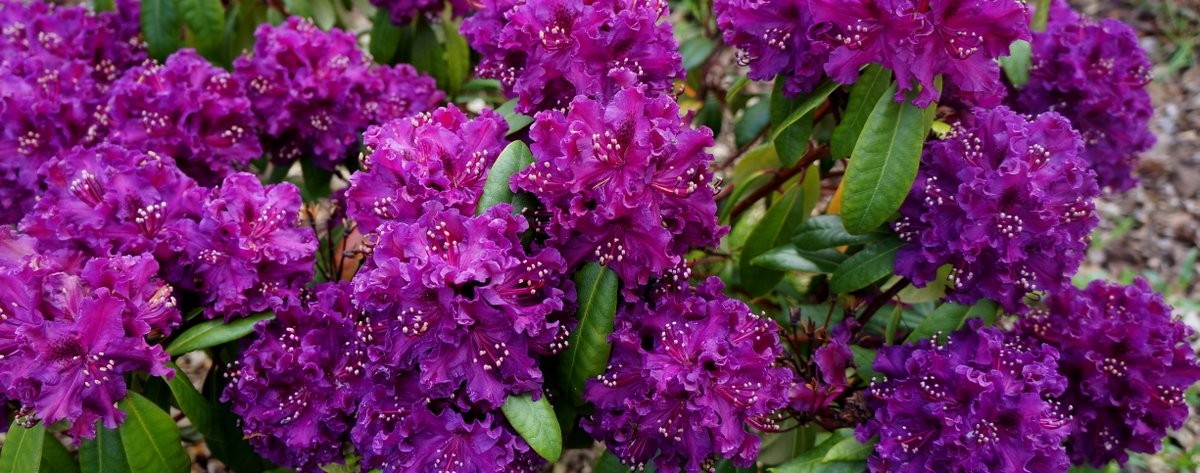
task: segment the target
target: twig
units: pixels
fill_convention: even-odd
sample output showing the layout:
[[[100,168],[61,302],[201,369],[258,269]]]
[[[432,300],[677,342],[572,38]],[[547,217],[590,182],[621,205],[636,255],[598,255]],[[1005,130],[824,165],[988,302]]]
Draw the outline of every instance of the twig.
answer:
[[[880,308],[894,297],[911,283],[907,278],[904,278],[894,284],[886,291],[882,294],[872,299],[871,303],[864,309],[863,313],[858,316],[857,321],[860,327],[865,327],[872,317]]]
[[[779,171],[772,179],[740,201],[735,204],[730,214],[730,222],[734,221],[743,213],[751,207],[759,200],[778,190],[783,184],[809,167],[812,163],[829,155],[829,147],[822,145],[808,150],[794,166]]]

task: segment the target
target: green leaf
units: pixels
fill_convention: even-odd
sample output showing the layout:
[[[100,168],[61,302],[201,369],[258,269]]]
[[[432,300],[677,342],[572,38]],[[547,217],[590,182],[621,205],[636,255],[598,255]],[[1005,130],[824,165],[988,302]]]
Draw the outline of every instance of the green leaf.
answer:
[[[860,443],[855,437],[851,436],[841,440],[832,446],[822,459],[822,463],[849,462],[864,462],[874,450],[874,441],[867,444]]]
[[[854,437],[852,429],[840,429],[831,433],[830,437],[816,446],[789,462],[766,471],[773,473],[861,473],[866,467],[866,459],[870,452],[871,448],[867,447],[866,455],[862,453],[862,449],[852,445],[858,443]]]
[[[518,99],[513,99],[496,108],[496,112],[503,116],[509,126],[508,136],[520,130],[533,123],[533,117],[516,112],[515,109]]]
[[[746,97],[742,92],[747,84],[751,82],[747,77],[741,75],[733,84],[727,92],[725,101],[731,113],[736,113],[736,111],[740,110],[740,105],[744,104]]]
[[[856,345],[852,345],[851,348],[856,369],[859,378],[865,381],[869,381],[880,376],[873,368],[873,364],[877,356],[877,350],[866,348]]]
[[[470,49],[465,38],[459,32],[460,21],[444,18],[441,23],[443,35],[445,42],[444,55],[447,83],[444,89],[452,101],[461,91],[464,84],[471,74]]]
[[[411,46],[411,64],[418,70],[428,74],[435,79],[439,89],[446,90],[449,83],[449,76],[448,67],[444,58],[444,47],[439,41],[431,23],[427,19],[419,18],[415,24],[415,31]]]
[[[822,273],[832,274],[847,258],[845,254],[833,249],[824,249],[815,251],[801,250],[797,250],[797,254],[801,257],[811,262],[821,269]]]
[[[544,395],[534,402],[529,394],[523,394],[519,396],[510,395],[501,409],[507,419],[512,426],[530,446],[536,452],[541,456],[552,463],[557,461],[561,455],[563,444],[561,430],[553,408]]]
[[[872,283],[885,277],[893,272],[895,255],[905,243],[895,238],[889,238],[870,245],[846,259],[836,270],[830,280],[830,291],[839,294],[846,294],[866,287]]]
[[[168,365],[175,370],[175,376],[167,381],[168,386],[179,408],[187,417],[195,428],[204,436],[207,443],[220,442],[222,439],[216,439],[212,413],[212,408],[192,384],[187,375],[177,366],[172,363]]]
[[[252,47],[255,41],[254,32],[258,25],[267,22],[267,6],[265,2],[254,0],[241,0],[234,4],[231,13],[232,31],[225,37],[226,47],[226,58],[235,58]]]
[[[510,187],[510,181],[513,176],[533,163],[533,157],[529,148],[524,142],[517,140],[511,142],[500,154],[489,171],[477,205],[476,215],[482,214],[488,209],[500,203],[512,203],[514,195]]]
[[[203,56],[211,60],[217,60],[221,50],[225,24],[225,8],[220,0],[177,0],[179,12],[186,26],[193,34],[196,41],[197,49]]]
[[[311,202],[319,200],[329,196],[332,192],[332,183],[333,173],[316,165],[312,159],[300,159],[303,180],[302,193],[306,202]]]
[[[891,71],[877,64],[872,64],[865,69],[850,90],[849,100],[841,120],[832,134],[830,146],[831,156],[836,159],[848,156],[852,153],[867,120],[878,101],[888,90],[891,83],[892,75]]]
[[[807,150],[809,138],[813,128],[813,117],[815,112],[811,110],[784,128],[784,124],[797,107],[806,103],[803,99],[795,100],[787,98],[782,90],[785,81],[777,80],[771,95],[771,124],[777,132],[773,133],[772,140],[780,160],[785,166],[792,166],[800,159]]]
[[[887,234],[879,232],[874,232],[857,235],[851,234],[845,230],[840,215],[819,215],[806,220],[798,227],[792,239],[792,243],[799,249],[812,251],[830,248],[868,243],[884,238]]]
[[[178,427],[172,417],[153,403],[136,392],[130,391],[125,399],[120,402],[119,407],[127,416],[124,423],[118,429],[130,468],[136,472],[177,473],[187,473],[191,471],[191,461],[182,446]]]
[[[1024,40],[1017,40],[1011,44],[1009,55],[998,58],[1006,76],[1013,85],[1017,87],[1021,87],[1029,81],[1029,70],[1031,63],[1031,47],[1030,43]]]
[[[561,356],[559,367],[559,376],[576,404],[583,404],[582,394],[586,381],[604,373],[609,359],[611,347],[607,340],[614,327],[614,319],[618,302],[618,278],[613,271],[596,263],[590,263],[581,268],[574,276],[578,305],[576,316],[578,327],[570,333],[567,349]]]
[[[161,61],[179,48],[181,44],[180,35],[182,25],[176,9],[175,0],[143,0],[140,5],[140,22],[143,35],[147,44],[147,49],[151,57]]]
[[[703,35],[698,35],[692,37],[680,44],[680,52],[685,70],[691,70],[703,64],[709,57],[715,48],[716,44],[710,39]]]
[[[193,351],[211,347],[242,338],[252,332],[256,323],[260,321],[274,319],[274,313],[266,312],[231,321],[227,323],[221,319],[210,320],[196,325],[181,334],[169,344],[166,350],[171,356],[177,356]]]
[[[765,129],[769,123],[770,119],[770,104],[769,100],[760,100],[743,110],[741,117],[734,123],[735,144],[739,149],[753,142]]]
[[[408,28],[392,23],[388,9],[380,8],[373,19],[369,39],[368,50],[375,61],[381,64],[391,64],[408,32]]]
[[[912,342],[931,337],[939,333],[947,334],[959,328],[965,319],[971,307],[949,302],[941,305],[918,324],[906,338],[906,342]]]
[[[804,211],[803,187],[794,184],[766,213],[750,232],[742,249],[740,266],[741,284],[750,294],[757,295],[765,293],[777,284],[784,273],[751,264],[754,259],[772,249],[780,246],[789,239],[794,230],[807,216]]]
[[[614,455],[609,451],[605,450],[597,460],[592,471],[595,473],[630,473],[635,470],[621,463],[620,459]],[[638,473],[655,473],[655,466],[651,463],[647,463],[644,469],[637,470]]]
[[[894,86],[881,96],[867,120],[853,152],[844,178],[842,208],[843,222],[847,231],[854,234],[866,233],[873,230],[888,220],[899,208],[907,196],[916,176],[923,143],[934,116],[936,103],[924,109],[917,108],[908,101],[897,103],[893,100]]]
[[[67,449],[53,434],[46,432],[43,444],[43,452],[41,466],[42,471],[58,473],[80,473],[80,467]]]
[[[93,9],[97,12],[103,12],[112,11],[116,10],[114,0],[95,0],[91,3],[93,4]]]
[[[41,467],[46,430],[41,422],[29,428],[25,428],[18,423],[18,419],[14,419],[7,433],[3,448],[0,452],[0,473],[38,473]]]
[[[1046,30],[1049,17],[1050,4],[1050,0],[1036,0],[1036,4],[1031,24],[1031,29],[1036,32],[1041,32]]]
[[[899,304],[894,306],[892,314],[887,323],[884,334],[885,338],[885,345],[893,345],[895,335],[901,321],[903,313],[903,306]]]
[[[84,439],[79,448],[80,461],[82,473],[132,473],[126,458],[119,431],[105,428],[98,423],[95,439]]]
[[[831,80],[827,79],[805,96],[794,101],[790,114],[777,122],[773,122],[772,140],[775,140],[798,122],[825,101],[828,97],[839,85]]]
[[[784,245],[772,249],[756,257],[750,263],[754,265],[778,271],[791,271],[807,273],[831,273],[837,269],[837,264],[830,265],[826,260],[814,260],[804,257],[793,245]]]

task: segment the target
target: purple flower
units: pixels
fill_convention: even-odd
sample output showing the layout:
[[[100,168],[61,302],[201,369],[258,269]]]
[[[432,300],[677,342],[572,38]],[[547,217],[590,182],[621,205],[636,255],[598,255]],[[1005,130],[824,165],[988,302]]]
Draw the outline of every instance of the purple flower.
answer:
[[[972,95],[1000,97],[1004,94],[995,58],[1008,54],[1011,43],[1019,39],[1029,40],[1029,11],[1023,2],[1016,0],[932,0],[919,3],[911,0],[810,0],[813,21],[822,24],[818,31],[809,30],[811,35],[825,40],[834,46],[824,69],[834,81],[845,84],[854,83],[861,67],[871,63],[879,63],[893,71],[898,82],[897,101],[903,100],[905,92],[917,85],[923,87],[913,102],[918,106],[926,106],[939,96],[933,79],[941,74],[960,91]]]
[[[540,391],[542,375],[537,363],[538,354],[552,354],[562,349],[568,329],[560,313],[574,297],[572,285],[561,278],[567,268],[552,248],[528,255],[518,237],[527,228],[524,219],[511,215],[509,205],[499,205],[474,218],[432,202],[426,206],[424,214],[414,222],[389,222],[379,229],[370,259],[354,279],[358,305],[378,323],[384,342],[370,357],[390,370],[420,370],[420,389],[431,398],[448,398],[465,384],[467,401],[490,410],[501,407],[507,395]]]
[[[76,147],[62,153],[44,167],[45,187],[33,210],[21,223],[22,230],[44,242],[84,249],[93,255],[122,254],[139,255],[147,252],[157,254],[163,262],[176,260],[172,250],[177,247],[181,238],[177,222],[198,217],[203,191],[191,179],[181,173],[171,158],[151,151],[139,152],[114,145],[102,144],[92,148]]]
[[[1114,191],[1125,191],[1135,186],[1138,180],[1131,175],[1137,164],[1138,154],[1148,150],[1156,141],[1148,126],[1153,110],[1146,86],[1149,82],[1151,65],[1132,28],[1116,20],[1093,21],[1081,18],[1064,5],[1055,5],[1047,32],[1035,34],[1032,43],[1032,62],[1029,81],[1008,99],[1016,110],[1027,113],[1053,111],[1064,115],[1082,135],[1085,146],[1082,155],[1096,174],[1101,187]]]
[[[722,283],[715,276],[697,287],[658,292],[652,304],[641,302],[623,308],[618,314],[617,328],[610,338],[613,348],[606,374],[588,382],[583,397],[596,405],[595,415],[582,421],[582,427],[628,465],[645,465],[652,457],[659,470],[697,472],[706,470],[716,461],[727,458],[740,467],[750,466],[757,456],[760,439],[746,427],[762,428],[771,426],[768,415],[788,404],[785,391],[792,373],[774,364],[781,351],[774,322],[754,316],[743,302],[721,295]]]
[[[300,291],[313,277],[317,241],[313,229],[299,225],[301,201],[298,189],[291,183],[263,186],[258,177],[247,173],[236,173],[226,178],[222,185],[211,190],[202,203],[202,211],[198,221],[181,221],[179,229],[186,240],[184,244],[187,260],[185,273],[194,273],[194,282],[189,288],[202,295],[205,303],[213,306],[208,316],[223,315],[227,318],[281,307],[296,301]]]
[[[838,325],[827,343],[813,351],[811,367],[819,371],[819,375],[815,372],[801,373],[788,389],[789,407],[794,411],[804,413],[815,413],[829,406],[845,391],[848,383],[845,370],[853,364],[853,354],[849,344],[855,324],[851,318],[842,324]]]
[[[472,46],[483,55],[477,70],[478,76],[499,79],[507,95],[519,98],[517,111],[524,113],[565,108],[578,94],[605,101],[623,88],[640,85],[651,95],[672,92],[674,80],[684,75],[679,49],[667,18],[669,13],[666,2],[631,0],[537,0],[485,0],[479,12],[463,21],[462,32]]]
[[[257,325],[255,339],[243,353],[222,398],[232,404],[232,410],[241,417],[246,436],[258,452],[270,461],[303,471],[318,471],[323,464],[343,462],[342,445],[348,440],[357,406],[366,389],[364,365],[370,334],[356,318],[357,312],[351,302],[352,288],[348,282],[322,283],[313,289],[308,300],[276,312],[276,319]]]
[[[362,161],[363,170],[352,175],[347,193],[348,213],[364,232],[371,232],[387,221],[414,222],[423,212],[425,202],[435,201],[466,214],[474,213],[487,174],[506,144],[507,122],[498,114],[487,109],[475,119],[470,119],[456,107],[450,106],[402,120],[395,120],[369,129],[363,137],[367,152]]]
[[[242,87],[228,72],[210,64],[192,50],[186,49],[172,54],[163,65],[150,63],[130,71],[114,85],[107,109],[109,141],[138,149],[148,150],[173,157],[184,172],[204,185],[213,185],[262,154],[256,131],[256,121]]]
[[[1079,156],[1081,141],[1066,119],[1052,112],[1028,119],[1003,107],[990,110],[977,109],[958,124],[946,139],[927,146],[922,157],[922,166],[894,229],[907,244],[897,255],[895,271],[921,287],[933,280],[942,265],[952,265],[947,299],[968,305],[985,297],[997,301],[1009,312],[1024,312],[1023,298],[1029,291],[1054,290],[1066,284],[1083,259],[1091,231],[1098,222],[1092,200],[1100,193],[1093,174]]]
[[[421,17],[436,22],[441,16],[444,10],[449,7],[453,17],[461,17],[467,14],[472,8],[472,4],[467,0],[371,0],[372,5],[389,12],[392,23],[403,26],[410,24],[414,19]]]
[[[1054,348],[1039,343],[1027,344],[973,318],[968,327],[951,334],[944,344],[926,339],[911,345],[881,347],[873,368],[887,378],[872,383],[867,402],[874,415],[855,432],[861,442],[877,436],[879,440],[868,462],[871,472],[922,473],[931,471],[984,472],[1037,472],[1066,471],[1069,465],[1062,443],[1069,432],[1070,418],[1058,403],[1047,399],[1064,391],[1066,380],[1055,371],[1058,354]]]
[[[1055,347],[1063,354],[1058,368],[1070,384],[1058,400],[1074,412],[1073,428],[1067,448],[1073,463],[1101,466],[1113,460],[1123,463],[1128,459],[1128,451],[1150,453],[1158,450],[1167,430],[1181,427],[1189,414],[1183,393],[1200,379],[1200,367],[1188,342],[1193,330],[1172,316],[1170,307],[1140,277],[1129,287],[1094,280],[1084,291],[1068,286],[1044,299],[1046,309],[1033,311],[1019,320],[1018,331]]]
[[[689,248],[715,244],[726,230],[718,225],[709,164],[712,158],[704,149],[714,144],[710,129],[691,129],[680,117],[676,103],[668,96],[648,97],[639,89],[624,89],[608,105],[583,97],[575,99],[568,113],[553,111],[539,113],[531,132],[536,163],[513,178],[514,187],[534,194],[549,212],[548,245],[559,249],[571,265],[590,258],[610,267],[621,276],[628,288],[644,284],[679,264]]]
[[[433,91],[432,79],[418,75],[408,66],[398,66],[393,72],[381,71],[382,66],[372,67],[369,59],[358,47],[354,35],[337,29],[322,31],[306,19],[292,17],[279,26],[261,25],[255,34],[257,39],[252,55],[239,57],[235,62],[235,76],[244,84],[261,128],[263,145],[276,161],[287,162],[297,158],[311,158],[319,166],[330,169],[345,160],[357,144],[361,133],[376,120],[396,118],[426,110],[443,97],[439,91],[419,98],[412,93]]]
[[[815,26],[809,0],[716,0],[713,6],[725,42],[739,49],[739,63],[750,66],[749,78],[757,80],[770,80],[779,74],[786,74],[786,93],[793,96],[812,90],[825,74],[823,69],[833,45],[818,39],[810,39],[810,31]]]

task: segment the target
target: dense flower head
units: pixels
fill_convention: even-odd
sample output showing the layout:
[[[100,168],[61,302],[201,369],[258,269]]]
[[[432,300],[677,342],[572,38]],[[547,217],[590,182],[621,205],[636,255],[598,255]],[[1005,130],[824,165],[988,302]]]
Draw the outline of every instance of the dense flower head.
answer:
[[[780,73],[786,76],[785,92],[793,96],[813,89],[824,75],[824,68],[833,45],[818,38],[810,39],[809,31],[814,28],[813,11],[809,0],[715,0],[713,6],[725,42],[738,48],[738,62],[751,68],[747,77],[756,80],[770,80]]]
[[[609,266],[619,274],[629,288],[641,285],[677,266],[689,248],[715,244],[725,230],[716,222],[716,207],[708,166],[713,157],[704,150],[713,144],[712,132],[706,128],[692,129],[681,118],[675,100],[661,95],[648,97],[640,89],[624,89],[608,104],[580,96],[573,102],[569,112],[550,111],[539,113],[531,131],[532,149],[536,162],[513,179],[514,187],[534,194],[550,214],[545,230],[550,238],[548,245],[559,249],[571,264],[590,259]]]
[[[258,452],[270,461],[306,472],[319,470],[321,465],[343,462],[342,446],[348,439],[357,405],[364,394],[366,349],[372,339],[358,319],[351,300],[352,290],[350,282],[320,283],[310,291],[304,301],[277,312],[274,320],[258,323],[254,340],[242,353],[223,396],[242,419],[242,425],[248,439]]]
[[[84,250],[94,255],[156,253],[165,261],[173,260],[170,250],[178,245],[182,237],[177,223],[199,215],[199,201],[204,191],[189,178],[181,173],[171,158],[153,151],[136,151],[115,145],[103,144],[90,148],[76,147],[63,152],[43,167],[44,188],[33,210],[21,222],[22,230],[52,246],[68,246]]]
[[[1132,175],[1137,163],[1138,154],[1149,149],[1156,139],[1147,126],[1154,110],[1146,86],[1151,80],[1151,64],[1131,27],[1113,19],[1095,21],[1080,17],[1063,3],[1055,2],[1057,9],[1052,9],[1048,30],[1033,36],[1029,82],[1020,88],[1008,100],[1016,110],[1028,113],[1053,111],[1064,115],[1082,135],[1085,146],[1082,155],[1096,174],[1101,187],[1115,191],[1130,190],[1138,182]]]
[[[359,49],[354,35],[337,29],[322,31],[309,20],[291,16],[280,26],[264,24],[258,28],[253,53],[235,60],[235,77],[244,84],[259,122],[263,145],[276,161],[285,162],[298,158],[312,158],[317,165],[329,169],[345,160],[358,142],[359,135],[372,123],[427,110],[443,97],[440,92],[416,98],[411,93],[434,91],[432,79],[415,73],[410,66],[395,66],[400,71],[390,73],[377,70],[386,66],[372,66],[369,57]]]
[[[82,268],[60,266],[53,256],[33,253],[33,241],[6,231],[0,238],[7,249],[0,264],[0,386],[4,386],[4,396],[21,403],[22,409],[49,424],[64,420],[71,422],[67,434],[76,439],[94,437],[97,420],[107,428],[116,428],[125,417],[115,404],[126,395],[125,372],[140,371],[159,376],[169,375],[168,356],[160,346],[147,343],[146,335],[168,333],[180,320],[169,286],[153,276],[158,267],[150,256],[90,259]]]
[[[300,224],[301,198],[296,185],[285,183],[264,186],[254,174],[236,173],[226,178],[221,185],[210,190],[203,200],[199,219],[180,222],[180,230],[184,238],[186,276],[194,275],[194,279],[180,282],[202,295],[206,304],[212,304],[208,316],[222,315],[226,318],[281,307],[297,301],[300,291],[313,277],[317,240],[313,230]]]
[[[649,94],[669,93],[674,89],[673,80],[683,76],[682,59],[667,18],[669,14],[666,2],[659,0],[484,0],[479,12],[463,21],[462,31],[468,42],[483,55],[476,72],[482,77],[498,79],[508,95],[518,97],[517,111],[525,113],[566,108],[578,94],[605,101],[622,88],[641,84]]]
[[[926,338],[915,344],[882,347],[873,366],[885,379],[873,381],[868,393],[868,407],[874,415],[856,430],[857,439],[864,442],[877,435],[879,440],[868,462],[871,472],[922,473],[933,471],[951,471],[968,473],[1066,471],[1069,465],[1062,443],[1070,431],[1070,418],[1064,407],[1050,398],[1063,392],[1067,381],[1055,371],[1058,354],[1054,348],[1038,343],[1028,343],[992,327],[983,327],[981,319],[972,319],[966,328],[952,333],[944,343]]]
[[[424,212],[423,207],[426,202],[435,201],[466,214],[474,212],[488,173],[506,144],[507,122],[497,113],[487,110],[472,120],[456,107],[449,106],[429,112],[371,127],[364,135],[364,144],[367,150],[361,162],[363,169],[350,177],[350,186],[347,192],[348,213],[364,233],[373,231],[386,221],[413,222]]]
[[[1167,430],[1181,427],[1188,416],[1188,407],[1184,399],[1184,391],[1200,380],[1200,367],[1187,340],[1194,331],[1171,316],[1171,308],[1139,277],[1132,285],[1126,286],[1096,280],[1082,290],[1069,286],[1044,298],[1044,309],[1036,310],[1018,320],[1018,332],[1056,347],[1063,354],[1058,367],[1070,385],[1059,398],[1061,404],[1073,410],[1073,430],[1066,446],[1073,463],[1099,467],[1113,460],[1126,462],[1129,451],[1150,453],[1158,450]]]
[[[459,17],[466,15],[472,8],[472,3],[467,0],[370,0],[373,5],[388,12],[392,23],[398,25],[407,25],[417,18],[424,18],[436,21],[449,6],[452,16]]]
[[[926,146],[918,176],[900,212],[901,217],[894,227],[901,239],[908,243],[897,255],[895,271],[921,287],[933,280],[943,265],[952,266],[947,298],[968,305],[984,297],[997,301],[1009,312],[1024,311],[1023,298],[1029,291],[1054,290],[1066,284],[1083,259],[1091,230],[1098,224],[1093,201],[1099,192],[1094,175],[1078,155],[1083,143],[1065,118],[1051,112],[1027,119],[1003,107],[989,110],[977,109],[958,123],[945,139]]]
[[[183,171],[204,185],[213,185],[263,154],[256,131],[256,121],[240,83],[229,73],[211,64],[193,50],[185,49],[174,53],[162,64],[148,63],[127,73],[114,84],[105,113],[109,132],[107,139],[111,142],[171,156]]]
[[[698,472],[707,470],[724,458],[743,468],[754,463],[761,439],[747,428],[766,428],[772,425],[769,414],[787,405],[786,388],[792,376],[789,370],[774,365],[781,352],[775,322],[755,316],[743,302],[723,296],[721,281],[714,277],[694,287],[659,292],[651,303],[641,302],[624,306],[617,316],[617,327],[609,339],[613,347],[606,373],[587,383],[584,398],[596,405],[596,413],[580,425],[594,437],[605,442],[607,448],[628,465],[645,465],[652,457],[659,470]]]
[[[519,240],[527,225],[524,219],[511,214],[511,207],[503,203],[475,217],[430,201],[422,216],[412,222],[389,222],[377,230],[370,259],[354,279],[357,303],[370,315],[385,342],[371,353],[371,359],[390,371],[420,370],[419,387],[429,397],[448,398],[465,386],[466,402],[487,409],[499,409],[508,395],[539,391],[543,377],[537,363],[539,354],[553,354],[564,349],[569,327],[562,316],[565,306],[573,301],[574,289],[564,277],[566,265],[553,248],[527,254]]]

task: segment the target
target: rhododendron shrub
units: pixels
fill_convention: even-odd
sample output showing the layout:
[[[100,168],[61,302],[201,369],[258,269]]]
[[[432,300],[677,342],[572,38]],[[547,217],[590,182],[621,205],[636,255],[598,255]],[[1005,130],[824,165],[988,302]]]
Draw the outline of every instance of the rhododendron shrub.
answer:
[[[631,0],[537,0],[324,2],[101,2],[79,7],[0,0],[0,372],[0,412],[8,429],[0,465],[127,464],[130,471],[189,472],[189,450],[235,471],[546,472],[571,449],[602,450],[594,471],[730,472],[831,470],[885,472],[1050,472],[1129,461],[1131,454],[1155,451],[1188,416],[1185,392],[1200,379],[1190,329],[1146,282],[1072,284],[1100,221],[1095,199],[1136,187],[1136,158],[1151,145],[1148,61],[1125,24],[1086,18],[1064,3],[1005,0],[716,0],[713,4]]]

